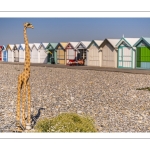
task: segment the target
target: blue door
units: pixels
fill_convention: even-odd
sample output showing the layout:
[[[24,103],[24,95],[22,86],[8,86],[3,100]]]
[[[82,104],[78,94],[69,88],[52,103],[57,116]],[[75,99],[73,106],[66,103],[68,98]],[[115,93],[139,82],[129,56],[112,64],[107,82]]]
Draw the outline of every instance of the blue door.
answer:
[[[8,61],[7,58],[8,58],[7,55],[7,51],[5,49],[3,52],[3,61],[7,62]]]

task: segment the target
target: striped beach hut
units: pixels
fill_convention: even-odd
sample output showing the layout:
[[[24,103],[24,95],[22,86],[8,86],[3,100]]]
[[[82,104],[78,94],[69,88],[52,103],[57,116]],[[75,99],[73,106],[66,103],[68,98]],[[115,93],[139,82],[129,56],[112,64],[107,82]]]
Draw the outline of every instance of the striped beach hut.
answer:
[[[102,51],[100,51],[99,47],[103,41],[101,40],[92,40],[88,46],[87,49],[87,65],[90,66],[100,66],[101,68],[102,60]]]
[[[19,49],[18,51],[19,44],[14,44],[13,50],[14,54],[14,62],[19,62]]]
[[[57,64],[66,64],[66,52],[65,47],[66,47],[68,43],[66,42],[62,42],[58,43],[58,45],[56,46],[57,56]]]
[[[8,51],[8,62],[14,62],[14,53],[13,49],[14,45],[13,44],[9,44],[6,46],[6,50]]]
[[[143,69],[150,69],[150,38],[148,37],[142,37],[132,46],[135,47],[136,47],[136,68]]]
[[[102,67],[108,67],[117,68],[117,52],[116,45],[119,41],[121,39],[106,39],[101,43],[100,48],[101,52],[102,50]]]
[[[0,61],[4,60],[3,59],[3,46],[0,46]]]
[[[71,60],[77,60],[77,54],[76,50],[77,52],[76,47],[79,42],[68,42],[68,43],[65,48],[66,52],[66,63],[70,62],[68,61]]]
[[[2,56],[3,60],[1,61],[7,62],[8,60],[8,51],[6,49],[5,45],[3,45],[2,52]]]
[[[39,54],[40,56],[39,51],[38,49],[41,43],[33,43],[32,47],[31,48],[31,63],[40,63],[40,57]]]
[[[124,38],[124,35],[120,40],[116,45],[116,46],[118,50],[118,68],[135,68],[135,54],[136,48],[132,46],[136,43],[134,42],[136,42],[140,39],[138,38]]]
[[[81,41],[76,45],[75,49],[77,50],[77,55],[76,53],[77,57],[77,61],[78,60],[84,59],[85,62],[84,65],[87,65],[87,48],[91,42],[92,41]]]
[[[59,43],[49,43],[46,48],[48,54],[47,58],[47,62],[51,64],[57,64],[57,59],[56,48],[58,44]]]
[[[38,49],[39,53],[39,58],[40,56],[39,60],[40,62],[38,63],[47,63],[47,54],[46,47],[47,47],[49,43],[41,43]]]

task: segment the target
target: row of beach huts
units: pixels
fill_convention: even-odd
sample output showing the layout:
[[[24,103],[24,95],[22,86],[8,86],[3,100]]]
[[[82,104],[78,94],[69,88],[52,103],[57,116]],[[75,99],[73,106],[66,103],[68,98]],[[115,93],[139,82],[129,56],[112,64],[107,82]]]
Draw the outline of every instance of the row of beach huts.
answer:
[[[32,63],[40,63],[61,64],[65,64],[65,65],[71,60],[77,60],[84,59],[85,61],[84,65],[91,66],[107,67],[118,68],[129,68],[150,69],[150,38],[140,37],[142,38],[125,38],[124,36],[120,39],[113,39],[95,40],[89,41],[71,42],[49,43],[29,43],[31,62]],[[6,45],[1,45],[0,48],[0,61],[11,62],[24,62],[25,60],[25,44],[10,44]]]

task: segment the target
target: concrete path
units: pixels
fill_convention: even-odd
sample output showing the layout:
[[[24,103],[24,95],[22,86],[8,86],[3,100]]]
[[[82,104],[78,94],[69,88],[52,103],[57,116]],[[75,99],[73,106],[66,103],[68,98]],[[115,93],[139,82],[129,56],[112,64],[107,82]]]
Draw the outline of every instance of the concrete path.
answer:
[[[31,63],[31,66],[35,66],[46,67],[61,68],[73,69],[88,70],[103,71],[118,72],[128,73],[135,74],[148,74],[148,75],[150,74],[150,70],[142,69],[128,69],[112,68],[101,67],[91,66],[71,66],[56,64],[45,64],[35,63]],[[24,65],[24,63],[16,62],[0,62],[0,64],[5,64],[20,65]]]

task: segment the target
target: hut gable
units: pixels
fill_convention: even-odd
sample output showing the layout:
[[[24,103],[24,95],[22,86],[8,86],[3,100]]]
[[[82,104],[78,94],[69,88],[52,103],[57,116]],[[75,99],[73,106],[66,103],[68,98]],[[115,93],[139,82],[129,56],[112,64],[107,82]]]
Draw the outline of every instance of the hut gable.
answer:
[[[79,43],[76,47],[76,49],[85,49],[85,45],[84,47],[83,43],[79,42]]]
[[[6,48],[4,44],[2,47],[2,50],[6,50]]]
[[[13,48],[13,50],[18,50],[19,46],[19,44],[15,44]]]
[[[32,49],[35,47],[38,51],[40,44],[41,43],[33,43]]]
[[[120,39],[106,39],[101,43],[100,47],[104,47],[105,44],[108,43],[115,49],[116,47],[117,42],[118,43]]]
[[[77,46],[78,42],[70,42],[71,45],[74,50],[76,46]]]
[[[18,48],[18,50],[24,50],[25,48],[25,44],[20,44]]]
[[[51,50],[57,49],[56,48],[58,44],[59,43],[49,43],[46,48],[46,49]]]
[[[75,49],[76,45],[77,47],[78,42],[70,42],[66,45],[65,49]]]
[[[34,44],[33,43],[29,43],[29,47],[31,50]],[[25,50],[25,45],[24,48]]]
[[[103,41],[101,40],[92,40],[88,46],[87,48],[91,47],[91,45],[96,46],[98,49],[99,47]]]
[[[68,44],[68,42],[60,42],[60,44],[63,48],[64,50]]]
[[[64,47],[60,44],[62,43],[58,43],[56,47],[56,49],[64,49]]]
[[[12,44],[8,44],[6,48],[6,50],[13,50],[14,45]]]
[[[129,47],[133,47],[134,43],[140,39],[138,38],[124,38],[122,37],[118,43],[117,42],[116,47],[118,47],[122,45],[128,46]]]
[[[136,47],[140,47],[145,46],[150,47],[150,38],[145,37],[141,37],[133,46]]]
[[[87,49],[87,48],[90,43],[90,41],[82,41],[78,43],[76,47],[76,49]]]
[[[44,47],[44,49],[46,49],[46,48],[49,43],[42,43],[39,45]]]

